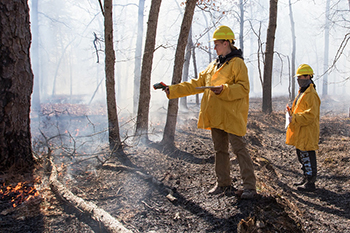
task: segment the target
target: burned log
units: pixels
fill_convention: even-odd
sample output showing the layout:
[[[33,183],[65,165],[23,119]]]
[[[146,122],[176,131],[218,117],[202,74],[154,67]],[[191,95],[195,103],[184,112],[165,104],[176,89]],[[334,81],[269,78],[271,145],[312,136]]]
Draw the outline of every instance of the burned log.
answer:
[[[94,220],[100,223],[102,223],[105,228],[108,232],[114,233],[118,232],[119,233],[132,233],[132,231],[126,228],[116,219],[107,212],[99,207],[93,203],[87,201],[75,195],[64,186],[61,182],[57,180],[57,173],[56,166],[51,162],[51,174],[49,180],[51,190],[63,200],[68,203],[76,209],[90,216]]]

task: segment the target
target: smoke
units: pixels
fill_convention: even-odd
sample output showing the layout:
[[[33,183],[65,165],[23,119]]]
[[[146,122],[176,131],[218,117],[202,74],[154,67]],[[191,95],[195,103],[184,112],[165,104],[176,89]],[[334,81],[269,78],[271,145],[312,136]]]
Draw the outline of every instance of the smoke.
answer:
[[[88,136],[107,129],[105,81],[104,66],[103,20],[98,1],[90,0],[79,2],[58,0],[53,2],[46,0],[38,2],[38,28],[33,29],[33,43],[38,43],[37,47],[32,46],[31,56],[39,68],[34,70],[35,83],[39,83],[40,99],[42,104],[66,105],[71,103],[73,108],[83,107],[88,109],[81,117],[79,124],[75,125],[78,120],[72,118],[74,113],[67,114],[69,124],[61,125],[62,116],[51,116],[43,115],[39,120],[33,118],[33,132],[45,127],[50,133],[49,137],[67,131],[72,135],[76,134],[75,129],[80,128],[80,135]],[[132,1],[120,1],[113,5],[114,22],[114,43],[116,58],[115,73],[118,116],[121,122],[121,135],[125,137],[132,135],[135,119],[132,108],[134,95],[133,87],[137,26],[138,0]],[[322,98],[322,90],[324,69],[323,64],[325,7],[324,3],[296,1],[293,5],[297,42],[296,67],[302,63],[310,64],[315,72],[315,81],[318,93]],[[181,1],[173,2],[163,1],[160,12],[152,70],[151,84],[162,81],[171,84],[175,53],[183,12]],[[258,56],[264,49],[268,18],[268,1],[260,1],[259,5],[250,3],[245,5],[244,44],[244,57],[248,68],[251,87],[250,98],[260,98],[262,94],[261,76],[263,71],[262,56],[258,65]],[[239,45],[239,23],[235,15],[238,10],[237,5],[229,1],[218,1],[219,11],[206,12],[196,7],[192,29],[196,55],[197,70],[200,72],[205,69],[209,62],[209,57],[216,58],[214,47],[208,48],[208,41],[217,25],[228,25],[234,30],[237,39],[235,45]],[[285,97],[289,95],[288,88],[291,74],[290,65],[292,45],[290,25],[288,4],[279,4],[277,32],[276,33],[272,93],[273,97]],[[346,81],[349,72],[348,59],[349,54],[345,49],[337,63],[328,75],[328,92],[332,101],[341,103],[349,98],[350,81]],[[161,139],[166,117],[168,100],[163,92],[151,89],[150,116],[150,139],[157,141]],[[334,58],[347,30],[340,25],[334,24],[331,30],[330,58]],[[99,143],[107,143],[107,133],[90,143],[96,148],[100,148]],[[146,1],[144,15],[144,37],[146,32],[150,1]],[[193,70],[193,59],[190,62],[189,79],[197,77]],[[345,104],[338,104],[338,111],[346,113],[349,107]],[[187,98],[190,104],[194,105],[196,97],[192,96]],[[180,109],[180,115],[184,110],[184,115],[191,115],[191,110]],[[346,9],[339,2],[333,9]],[[79,144],[81,139],[65,137]],[[322,104],[321,108],[328,109],[332,104]],[[99,105],[102,111],[92,113]],[[47,123],[39,124],[44,117]],[[35,11],[31,11],[31,19],[34,17]],[[79,148],[88,149],[86,145]]]

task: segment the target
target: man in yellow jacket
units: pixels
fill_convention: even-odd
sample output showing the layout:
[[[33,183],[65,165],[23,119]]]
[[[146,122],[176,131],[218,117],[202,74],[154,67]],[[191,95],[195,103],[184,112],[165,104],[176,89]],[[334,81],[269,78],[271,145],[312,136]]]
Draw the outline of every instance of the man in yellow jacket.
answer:
[[[211,130],[214,147],[216,152],[215,159],[215,169],[217,181],[214,187],[208,192],[211,194],[217,194],[223,191],[231,185],[230,171],[229,146],[230,142],[239,162],[241,177],[243,180],[243,189],[240,193],[242,199],[249,199],[254,197],[256,193],[256,179],[254,173],[252,160],[246,148],[245,140],[242,137],[246,132],[247,119],[249,106],[249,82],[247,68],[243,60],[242,51],[234,46],[235,35],[230,28],[226,26],[220,26],[214,32],[213,37],[215,48],[218,58],[208,65],[206,69],[200,73],[198,79],[193,79],[189,81],[170,86],[165,89],[168,98],[172,99],[200,93],[203,93],[198,122],[198,128],[208,129]]]
[[[286,144],[295,146],[298,159],[302,166],[303,174],[303,178],[301,182],[293,184],[299,186],[304,185],[304,187],[298,187],[298,190],[305,191],[315,191],[315,184],[317,173],[316,151],[318,148],[319,137],[320,129],[319,131],[320,99],[315,89],[315,85],[312,80],[313,74],[312,68],[308,64],[303,64],[298,67],[295,77],[298,77],[298,83],[300,87],[299,92],[294,101],[291,109],[287,106],[287,110],[290,115],[290,123],[287,129],[286,136]]]

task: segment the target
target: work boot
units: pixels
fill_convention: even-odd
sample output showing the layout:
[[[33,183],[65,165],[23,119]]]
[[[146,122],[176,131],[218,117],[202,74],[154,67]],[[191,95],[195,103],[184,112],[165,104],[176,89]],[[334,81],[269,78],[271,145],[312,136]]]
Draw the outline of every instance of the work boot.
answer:
[[[295,186],[299,186],[303,185],[307,182],[307,178],[304,176],[302,180],[299,182],[294,183],[293,185]]]
[[[256,195],[257,194],[255,189],[244,189],[243,192],[240,197],[242,199],[253,199]]]
[[[308,182],[303,186],[305,187],[298,187],[297,189],[300,191],[312,192],[316,190],[315,183],[313,182]]]
[[[217,182],[214,187],[208,191],[208,194],[213,195],[214,195],[225,192],[229,186],[219,186],[219,185]]]

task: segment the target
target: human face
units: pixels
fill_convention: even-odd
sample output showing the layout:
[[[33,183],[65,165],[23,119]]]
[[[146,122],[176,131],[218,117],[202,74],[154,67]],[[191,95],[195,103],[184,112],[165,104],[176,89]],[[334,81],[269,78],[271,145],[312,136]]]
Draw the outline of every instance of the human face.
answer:
[[[300,77],[299,75],[297,81],[300,87],[306,87],[309,83],[310,85],[310,80],[309,82],[310,78],[311,80],[310,75],[301,75]]]
[[[229,46],[229,42],[228,41],[216,40],[218,41],[214,41],[215,46],[214,49],[215,49],[218,56],[224,56],[228,54],[231,50]]]

